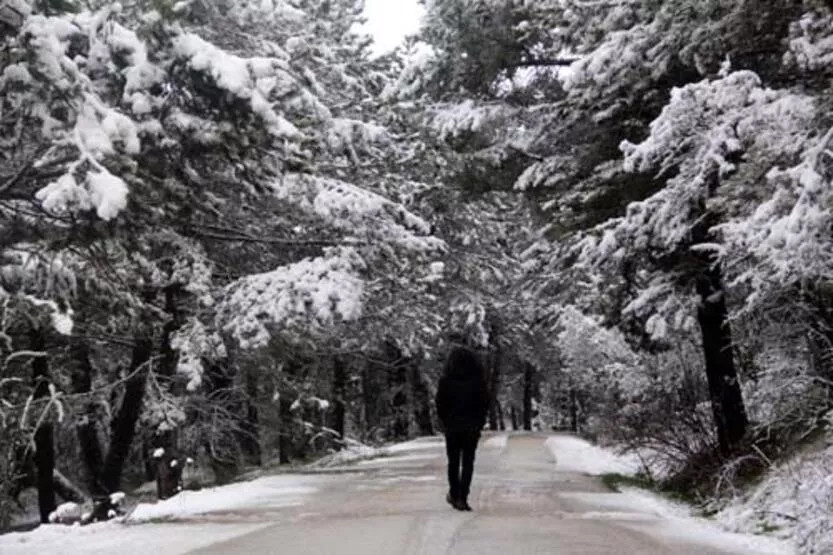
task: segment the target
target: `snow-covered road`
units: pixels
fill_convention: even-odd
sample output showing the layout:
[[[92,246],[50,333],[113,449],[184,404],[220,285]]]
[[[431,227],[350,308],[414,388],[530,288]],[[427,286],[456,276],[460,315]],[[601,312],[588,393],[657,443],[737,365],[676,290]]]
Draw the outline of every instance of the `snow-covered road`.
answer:
[[[387,457],[365,460],[348,466],[317,469],[314,474],[283,475],[201,492],[150,507],[143,506],[131,525],[108,523],[76,529],[49,525],[31,533],[0,536],[0,553],[196,553],[206,554],[255,553],[388,555],[395,554],[470,554],[477,555],[527,553],[566,554],[651,554],[792,553],[786,546],[765,538],[724,533],[715,524],[688,516],[684,510],[646,493],[633,490],[613,493],[596,477],[581,471],[596,473],[611,467],[627,471],[628,462],[574,437],[538,434],[485,436],[478,453],[471,502],[475,512],[456,512],[445,503],[444,456],[442,438],[426,438],[389,448]]]
[[[300,509],[278,524],[196,551],[203,554],[254,553],[276,553],[309,554],[338,553],[368,555],[457,553],[477,555],[525,553],[568,554],[645,554],[790,553],[786,548],[767,539],[722,533],[714,525],[684,516],[648,495],[635,492],[613,493],[597,478],[576,471],[576,460],[594,452],[587,443],[588,450],[576,449],[576,438],[553,442],[543,435],[511,435],[506,442],[501,436],[486,438],[479,449],[471,503],[475,512],[457,513],[445,504],[444,463],[442,441],[431,437],[398,447],[390,457],[362,462],[322,489]],[[557,462],[559,446],[569,450],[570,463],[563,471]]]

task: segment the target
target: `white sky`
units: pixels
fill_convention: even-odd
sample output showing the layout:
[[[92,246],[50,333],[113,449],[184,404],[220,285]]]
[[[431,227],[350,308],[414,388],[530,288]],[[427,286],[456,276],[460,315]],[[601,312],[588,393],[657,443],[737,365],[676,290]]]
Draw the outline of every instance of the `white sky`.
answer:
[[[423,9],[416,0],[365,0],[365,14],[368,20],[365,30],[374,37],[375,42],[374,51],[380,53],[390,51],[400,43],[406,35],[417,33]]]

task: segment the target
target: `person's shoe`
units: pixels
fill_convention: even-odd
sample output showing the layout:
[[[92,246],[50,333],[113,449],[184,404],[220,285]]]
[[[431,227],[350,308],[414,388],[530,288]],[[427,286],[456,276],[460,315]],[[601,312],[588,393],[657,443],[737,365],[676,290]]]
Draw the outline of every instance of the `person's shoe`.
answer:
[[[457,504],[457,508],[462,511],[472,511],[472,507],[468,504],[467,500],[459,500]]]
[[[457,500],[453,499],[450,493],[447,493],[446,498],[447,503],[453,507],[454,508],[460,510],[458,506],[458,504]]]

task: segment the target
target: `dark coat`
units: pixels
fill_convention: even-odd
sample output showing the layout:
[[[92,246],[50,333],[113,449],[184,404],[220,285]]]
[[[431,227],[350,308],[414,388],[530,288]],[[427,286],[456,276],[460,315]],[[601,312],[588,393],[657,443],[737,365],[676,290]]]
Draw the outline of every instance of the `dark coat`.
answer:
[[[467,349],[459,347],[451,351],[447,361],[444,374],[439,381],[436,399],[437,414],[447,432],[459,432],[476,431],[483,428],[490,403],[490,397],[486,382],[485,371],[474,353]]]

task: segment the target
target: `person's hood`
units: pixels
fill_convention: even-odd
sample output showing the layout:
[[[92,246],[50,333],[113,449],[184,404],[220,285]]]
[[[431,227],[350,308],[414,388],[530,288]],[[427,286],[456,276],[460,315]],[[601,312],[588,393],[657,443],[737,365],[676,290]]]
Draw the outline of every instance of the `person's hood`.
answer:
[[[450,379],[457,381],[461,381],[478,380],[482,379],[482,367],[475,354],[471,351],[461,347],[457,347],[451,351],[446,363],[445,375]]]

